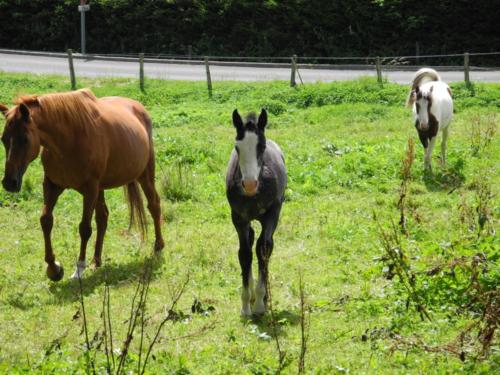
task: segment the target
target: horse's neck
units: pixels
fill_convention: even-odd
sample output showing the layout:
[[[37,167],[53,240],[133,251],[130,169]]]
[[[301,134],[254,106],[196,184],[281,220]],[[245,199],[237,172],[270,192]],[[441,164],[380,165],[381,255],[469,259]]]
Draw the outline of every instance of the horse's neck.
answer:
[[[74,143],[74,136],[71,135],[71,132],[68,132],[67,125],[57,121],[47,121],[42,114],[38,113],[33,115],[33,120],[37,125],[38,133],[39,131],[40,142],[43,147],[61,155],[71,151]]]

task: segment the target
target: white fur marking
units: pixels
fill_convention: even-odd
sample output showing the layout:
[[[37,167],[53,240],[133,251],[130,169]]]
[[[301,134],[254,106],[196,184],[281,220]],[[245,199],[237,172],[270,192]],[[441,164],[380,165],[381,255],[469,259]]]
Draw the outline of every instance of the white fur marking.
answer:
[[[257,157],[257,151],[258,137],[256,133],[246,131],[244,139],[235,141],[239,151],[239,164],[242,175],[243,180],[252,180],[257,181],[260,173],[260,168],[258,164]]]
[[[263,280],[262,281],[262,277],[259,276],[259,280],[257,285],[255,288],[255,302],[253,306],[253,313],[256,314],[262,314],[266,312],[266,306],[264,300],[264,298],[266,294],[266,287]]]
[[[72,280],[80,279],[83,278],[83,274],[87,265],[85,260],[83,261],[78,261],[76,264],[76,268],[74,272],[71,277]]]
[[[253,278],[252,271],[250,271],[249,279],[248,288],[244,288],[243,286],[241,296],[242,304],[241,315],[244,316],[248,317],[252,315],[251,306],[251,301],[255,298],[254,291],[254,282]]]
[[[421,130],[425,130],[428,128],[429,124],[428,104],[429,102],[427,98],[422,97],[415,102],[415,107],[418,103],[419,109],[418,114],[415,109],[416,117],[419,121],[420,125],[419,126],[423,129]]]

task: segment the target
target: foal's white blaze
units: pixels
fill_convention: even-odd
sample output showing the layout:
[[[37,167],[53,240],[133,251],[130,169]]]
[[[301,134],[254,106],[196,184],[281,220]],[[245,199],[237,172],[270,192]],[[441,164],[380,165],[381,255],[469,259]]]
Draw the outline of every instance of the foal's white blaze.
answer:
[[[85,260],[83,261],[78,261],[76,265],[76,268],[74,272],[71,277],[72,280],[81,279],[83,276],[83,274],[87,265]]]
[[[258,165],[257,154],[258,136],[253,132],[245,132],[244,139],[235,141],[239,152],[239,165],[242,175],[242,180],[245,193],[252,195],[256,194],[258,186],[258,179],[260,172],[260,166]]]

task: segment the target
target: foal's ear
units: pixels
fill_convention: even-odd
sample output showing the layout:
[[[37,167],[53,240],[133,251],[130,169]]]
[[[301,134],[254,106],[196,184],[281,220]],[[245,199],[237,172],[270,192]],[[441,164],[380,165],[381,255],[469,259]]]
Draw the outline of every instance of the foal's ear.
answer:
[[[262,109],[260,114],[259,117],[257,126],[259,130],[263,131],[265,127],[267,124],[267,113],[265,109]]]
[[[19,108],[22,118],[23,121],[28,122],[30,119],[30,111],[28,107],[28,106],[23,103],[21,103],[20,105],[19,103]]]
[[[8,106],[7,108],[4,104],[0,103],[0,113],[1,111],[3,115],[6,116],[8,110]]]
[[[244,125],[242,119],[237,110],[236,108],[233,112],[232,116],[233,124],[236,129],[242,129]]]

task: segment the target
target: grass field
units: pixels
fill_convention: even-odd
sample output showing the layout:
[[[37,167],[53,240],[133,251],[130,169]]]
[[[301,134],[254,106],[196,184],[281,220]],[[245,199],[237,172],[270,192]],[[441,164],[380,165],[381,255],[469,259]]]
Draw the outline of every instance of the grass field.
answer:
[[[300,274],[304,284],[309,330],[305,360],[306,374],[363,373],[393,374],[496,373],[500,371],[499,333],[494,331],[488,358],[483,358],[477,334],[487,322],[480,293],[491,293],[498,306],[500,242],[495,235],[499,221],[500,143],[496,132],[500,118],[500,84],[476,85],[469,89],[460,84],[452,85],[456,110],[450,133],[447,168],[440,168],[438,160],[440,139],[434,153],[434,174],[423,174],[423,154],[409,109],[403,107],[408,88],[387,83],[381,88],[373,79],[327,84],[313,84],[290,88],[286,82],[260,83],[215,83],[213,98],[208,100],[205,83],[147,81],[145,93],[138,90],[138,81],[121,79],[80,80],[79,86],[91,88],[97,96],[122,95],[143,101],[153,117],[157,167],[157,186],[161,192],[166,246],[162,259],[155,259],[146,310],[145,341],[150,340],[172,300],[172,295],[190,274],[186,289],[175,308],[175,319],[166,322],[148,364],[147,373],[197,374],[273,374],[278,366],[277,337],[285,357],[283,373],[296,373],[301,347]],[[78,282],[68,280],[78,254],[81,198],[76,192],[66,190],[56,207],[53,240],[56,256],[66,268],[66,278],[55,284],[46,278],[39,216],[42,204],[42,167],[39,159],[28,168],[22,191],[16,195],[0,190],[0,373],[84,373],[88,370]],[[266,136],[280,144],[286,156],[289,182],[270,267],[273,315],[249,321],[240,317],[240,271],[237,254],[238,241],[224,192],[224,176],[235,133],[230,120],[232,110],[256,111],[267,107],[270,117]],[[128,231],[128,208],[121,189],[106,192],[110,218],[103,254],[104,266],[96,271],[88,270],[82,285],[87,322],[97,372],[105,373],[106,360],[100,336],[105,285],[109,285],[114,348],[120,348],[126,335],[131,305],[145,258],[152,253],[152,224],[144,244],[135,230]],[[68,91],[67,78],[0,73],[0,102],[11,104],[17,94]],[[415,139],[416,156],[406,199],[407,235],[399,232],[399,240],[392,237],[391,223],[399,223],[400,170],[409,138]],[[140,338],[137,330],[124,365],[127,371],[137,371]],[[389,235],[389,250],[399,249],[400,260],[389,259],[380,232]],[[421,319],[416,300],[424,307],[433,320]],[[479,322],[458,341],[453,341],[474,322]],[[404,289],[409,279],[415,294]],[[3,167],[5,153],[0,150],[0,163]],[[201,305],[192,311],[196,299]]]

